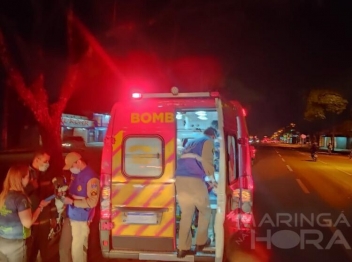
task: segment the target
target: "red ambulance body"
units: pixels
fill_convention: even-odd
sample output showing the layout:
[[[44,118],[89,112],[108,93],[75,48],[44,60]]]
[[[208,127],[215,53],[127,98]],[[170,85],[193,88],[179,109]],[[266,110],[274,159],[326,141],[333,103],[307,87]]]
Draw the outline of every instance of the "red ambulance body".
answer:
[[[226,249],[232,234],[237,232],[250,229],[252,220],[253,186],[251,171],[251,161],[248,134],[245,118],[245,111],[238,102],[225,100],[216,93],[179,93],[175,87],[171,93],[145,94],[133,94],[131,99],[114,104],[103,148],[101,170],[100,243],[103,256],[109,258],[170,261],[180,261],[176,256],[180,211],[177,204],[175,186],[175,170],[178,156],[187,140],[197,138],[214,120],[218,121],[219,139],[215,141],[218,145],[216,176],[218,184],[216,192],[211,195],[212,218],[209,229],[209,234],[213,240],[212,245],[194,256],[186,256],[185,261],[205,260],[222,261],[226,260]]]

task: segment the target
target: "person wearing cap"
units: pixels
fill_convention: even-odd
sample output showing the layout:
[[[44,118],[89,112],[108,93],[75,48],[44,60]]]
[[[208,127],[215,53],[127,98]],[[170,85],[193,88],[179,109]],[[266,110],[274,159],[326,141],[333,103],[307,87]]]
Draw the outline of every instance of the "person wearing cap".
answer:
[[[70,152],[65,158],[65,165],[63,170],[70,170],[71,174],[71,179],[68,191],[68,196],[65,197],[63,201],[66,206],[66,217],[64,221],[60,242],[60,261],[63,262],[69,261],[76,262],[82,262],[87,261],[88,238],[90,230],[89,226],[94,216],[96,206],[98,202],[100,188],[98,176],[86,163],[82,158],[81,155],[75,152]]]
[[[213,157],[214,151],[214,140],[217,135],[217,129],[210,127],[205,130],[203,135],[199,138],[189,141],[186,145],[184,150],[177,163],[177,167],[175,172],[176,180],[176,184],[177,200],[182,213],[180,222],[179,233],[179,242],[177,256],[181,258],[187,255],[194,255],[197,251],[201,251],[211,244],[211,240],[208,236],[208,230],[211,214],[209,197],[207,187],[204,180],[206,175],[215,185]],[[198,227],[196,239],[196,250],[191,250],[192,240],[191,227],[195,209],[198,209],[200,213],[198,223]]]

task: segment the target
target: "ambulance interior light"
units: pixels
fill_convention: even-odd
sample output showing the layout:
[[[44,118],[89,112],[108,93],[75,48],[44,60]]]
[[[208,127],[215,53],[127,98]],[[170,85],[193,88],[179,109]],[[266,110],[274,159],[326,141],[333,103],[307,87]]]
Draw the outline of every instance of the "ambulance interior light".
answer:
[[[206,116],[207,115],[206,111],[196,111],[195,114],[199,116]]]
[[[182,118],[182,114],[179,112],[177,112],[176,117],[176,119],[181,120]]]
[[[206,120],[209,119],[205,116],[200,115],[199,117],[198,115],[198,119],[202,120]]]

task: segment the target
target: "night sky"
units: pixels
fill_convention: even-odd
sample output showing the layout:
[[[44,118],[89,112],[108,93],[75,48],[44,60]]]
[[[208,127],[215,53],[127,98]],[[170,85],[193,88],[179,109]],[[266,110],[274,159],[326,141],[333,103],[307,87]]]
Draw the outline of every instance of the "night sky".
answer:
[[[192,90],[197,85],[196,90],[203,91],[221,89],[242,103],[248,111],[248,123],[250,134],[269,135],[282,126],[295,122],[302,131],[309,125],[303,120],[304,100],[311,88],[331,88],[341,92],[352,102],[351,86],[352,82],[352,21],[350,1],[300,0],[227,0],[162,0],[158,1],[154,0],[88,0],[75,2],[75,12],[97,38],[124,74],[139,73],[145,77],[156,78],[152,82],[155,86],[152,91],[165,91],[175,84],[182,91]],[[89,111],[82,99],[82,93],[77,91],[67,108],[69,112]],[[108,81],[103,82],[110,96],[112,89],[119,88],[118,79],[115,86]],[[107,111],[110,110],[90,102],[93,110]],[[180,69],[187,63],[188,75],[184,76]],[[92,98],[98,92],[91,88]],[[111,107],[110,103],[103,103]],[[195,76],[192,80],[192,71]],[[18,0],[10,2],[22,2]]]

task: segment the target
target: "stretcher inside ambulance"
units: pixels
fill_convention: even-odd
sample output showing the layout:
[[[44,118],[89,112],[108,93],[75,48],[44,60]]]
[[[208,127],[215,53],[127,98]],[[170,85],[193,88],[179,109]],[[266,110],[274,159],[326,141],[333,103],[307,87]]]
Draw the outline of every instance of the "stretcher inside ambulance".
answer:
[[[187,142],[200,136],[206,128],[210,127],[213,121],[218,121],[218,137],[215,141],[214,165],[217,184],[216,190],[209,190],[212,215],[208,232],[212,241],[211,245],[195,255],[187,256],[180,260],[185,261],[205,260],[216,261],[225,260],[226,240],[233,231],[250,229],[252,213],[252,184],[248,137],[243,110],[239,103],[226,101],[220,97],[218,93],[180,93],[174,92],[167,94],[135,94],[133,100],[117,103],[113,107],[103,149],[101,169],[100,239],[101,250],[104,257],[145,260],[180,261],[176,256],[179,220],[182,215],[176,201],[175,172],[178,157]],[[191,230],[196,236],[197,222],[195,218]]]

